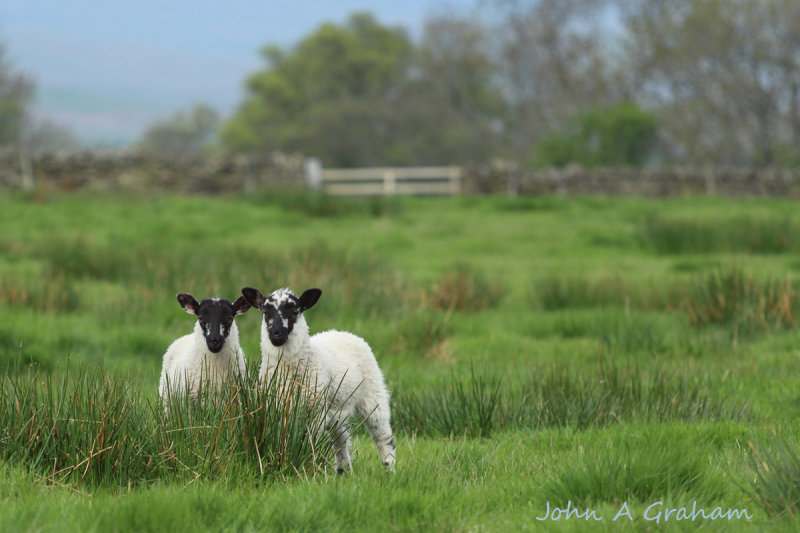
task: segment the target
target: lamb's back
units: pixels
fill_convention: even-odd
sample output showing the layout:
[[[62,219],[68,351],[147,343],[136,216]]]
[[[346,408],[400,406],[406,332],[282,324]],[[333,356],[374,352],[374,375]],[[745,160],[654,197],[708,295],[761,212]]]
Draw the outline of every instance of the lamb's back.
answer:
[[[317,356],[322,359],[320,366],[329,370],[329,379],[343,380],[356,386],[367,376],[372,376],[378,369],[371,348],[363,339],[349,332],[336,330],[329,330],[313,335],[310,339],[310,343]]]

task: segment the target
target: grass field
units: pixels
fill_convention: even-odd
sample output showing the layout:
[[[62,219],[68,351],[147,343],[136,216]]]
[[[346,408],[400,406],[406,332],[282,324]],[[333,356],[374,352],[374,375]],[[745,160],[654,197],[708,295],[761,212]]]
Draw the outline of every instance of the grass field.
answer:
[[[0,196],[0,478],[0,529],[7,531],[288,531],[329,530],[450,531],[587,530],[608,531],[797,530],[800,492],[800,214],[796,202],[775,199],[498,197],[438,199],[341,199],[290,191],[265,191],[254,195],[225,198],[36,193]],[[365,431],[356,431],[353,475],[334,476],[329,441],[308,442],[302,400],[242,383],[209,406],[176,405],[168,421],[162,417],[156,391],[162,355],[172,340],[191,331],[193,320],[177,305],[176,292],[234,299],[247,284],[261,289],[322,287],[322,300],[306,314],[312,332],[333,328],[351,330],[370,342],[393,394],[393,424],[398,452],[397,474],[386,474]],[[238,317],[241,343],[253,370],[259,365],[259,312]]]

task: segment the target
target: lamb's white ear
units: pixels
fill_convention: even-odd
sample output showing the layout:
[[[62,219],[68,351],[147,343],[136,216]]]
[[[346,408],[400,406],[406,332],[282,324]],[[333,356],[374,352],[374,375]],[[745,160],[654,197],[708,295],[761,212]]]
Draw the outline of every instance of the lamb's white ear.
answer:
[[[251,306],[243,296],[239,296],[233,304],[235,315],[243,314],[251,308]]]
[[[315,288],[306,290],[299,298],[299,301],[302,311],[309,309],[315,305],[319,299],[322,293],[321,289]]]
[[[265,298],[261,292],[257,289],[249,287],[246,287],[241,290],[243,297],[247,303],[251,306],[255,308],[260,309],[264,302]]]
[[[177,299],[182,308],[188,313],[196,315],[199,308],[199,304],[195,298],[191,294],[185,293],[180,293],[177,295]]]

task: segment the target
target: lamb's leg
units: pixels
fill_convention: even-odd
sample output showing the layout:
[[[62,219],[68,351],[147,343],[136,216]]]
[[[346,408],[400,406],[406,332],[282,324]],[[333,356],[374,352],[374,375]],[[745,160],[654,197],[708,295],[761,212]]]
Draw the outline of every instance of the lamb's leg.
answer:
[[[349,424],[345,422],[333,429],[334,433],[335,459],[334,465],[338,474],[343,474],[347,471],[352,471],[352,465],[350,451],[351,444]]]
[[[395,467],[396,449],[394,444],[390,421],[389,408],[388,403],[385,405],[381,405],[376,408],[370,413],[359,413],[365,416],[364,423],[372,438],[377,448],[381,460],[384,466],[389,470],[395,472]]]

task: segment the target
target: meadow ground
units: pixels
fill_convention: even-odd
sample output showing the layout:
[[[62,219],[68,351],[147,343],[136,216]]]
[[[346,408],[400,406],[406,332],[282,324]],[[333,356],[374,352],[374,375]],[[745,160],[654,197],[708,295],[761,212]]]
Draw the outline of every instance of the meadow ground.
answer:
[[[227,198],[36,193],[2,195],[0,209],[0,529],[9,531],[332,530],[450,531],[587,530],[607,531],[796,530],[800,494],[800,329],[800,213],[795,202],[776,199],[679,198],[674,199],[525,197],[345,199],[294,191],[265,191]],[[166,420],[155,397],[162,356],[169,343],[194,325],[174,300],[177,292],[234,299],[246,284],[264,289],[321,287],[323,298],[306,316],[313,332],[331,328],[351,330],[370,342],[393,394],[393,424],[398,452],[397,474],[385,474],[366,432],[357,430],[353,475],[333,476],[329,441],[307,437],[308,406],[294,394],[241,383],[207,406],[176,404]],[[251,369],[258,365],[260,313],[251,311],[236,320]]]

